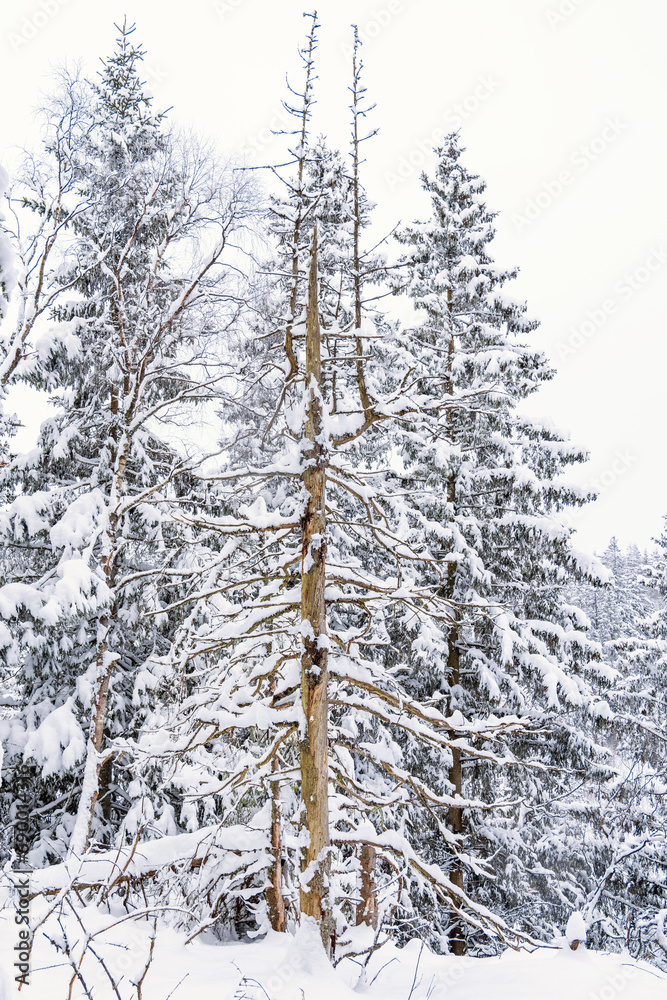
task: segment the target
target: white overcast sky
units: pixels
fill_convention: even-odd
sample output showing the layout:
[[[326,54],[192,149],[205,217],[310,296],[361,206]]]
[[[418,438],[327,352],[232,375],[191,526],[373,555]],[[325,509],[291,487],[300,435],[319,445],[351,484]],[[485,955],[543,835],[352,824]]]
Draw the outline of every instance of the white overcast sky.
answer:
[[[429,212],[418,182],[420,169],[434,165],[427,151],[438,135],[460,125],[468,167],[488,180],[487,203],[500,213],[493,253],[499,263],[522,269],[514,288],[542,323],[535,340],[548,354],[559,373],[529,404],[531,414],[547,416],[590,449],[591,460],[575,481],[599,487],[600,499],[575,521],[581,547],[603,549],[610,535],[645,546],[660,532],[667,509],[665,429],[666,363],[664,293],[667,275],[667,130],[665,126],[667,7],[650,0],[320,0],[316,132],[326,132],[332,144],[347,143],[350,23],[359,24],[369,97],[378,104],[372,120],[381,132],[367,147],[366,185],[386,229]],[[35,110],[55,64],[79,59],[90,69],[114,48],[114,24],[127,15],[147,53],[145,74],[159,108],[172,107],[171,118],[217,140],[220,149],[259,164],[283,155],[282,139],[269,139],[269,129],[279,127],[286,71],[298,86],[300,77],[296,50],[307,27],[300,0],[123,0],[16,0],[3,4],[0,51],[3,162],[10,167],[13,147],[36,142]]]

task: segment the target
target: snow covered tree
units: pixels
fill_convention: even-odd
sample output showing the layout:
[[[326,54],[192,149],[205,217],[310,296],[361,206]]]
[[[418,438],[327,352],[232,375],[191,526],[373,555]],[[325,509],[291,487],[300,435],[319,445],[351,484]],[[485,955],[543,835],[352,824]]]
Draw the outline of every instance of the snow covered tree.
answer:
[[[3,405],[6,394],[10,373],[4,371],[9,367],[6,357],[9,353],[2,326],[6,318],[10,296],[15,284],[15,255],[10,236],[4,227],[5,219],[4,207],[0,207],[0,352],[0,369],[3,373],[0,382],[0,466],[5,464],[8,454],[8,440],[13,430],[11,419],[7,419]],[[0,206],[4,203],[9,181],[8,175],[0,164]],[[11,635],[0,622],[0,649],[6,651],[11,645]],[[0,587],[4,574],[0,568]],[[0,559],[0,567],[4,561]]]
[[[17,492],[1,514],[4,537],[32,551],[23,576],[0,595],[22,647],[15,675],[25,697],[20,715],[2,723],[11,758],[33,760],[43,769],[40,808],[50,817],[41,852],[82,854],[90,842],[182,834],[160,849],[165,865],[141,873],[138,884],[155,899],[183,897],[196,928],[235,922],[280,930],[312,918],[328,951],[344,949],[349,926],[386,921],[400,937],[419,931],[456,954],[487,939],[513,944],[539,934],[593,889],[586,860],[579,881],[559,871],[560,853],[574,850],[573,815],[592,810],[589,797],[573,798],[581,774],[607,777],[594,719],[612,716],[602,691],[614,673],[597,664],[583,614],[562,596],[572,577],[594,579],[603,571],[571,548],[566,507],[588,499],[558,477],[585,455],[554,429],[520,415],[520,402],[553,375],[542,354],[524,343],[536,324],[504,291],[516,272],[497,268],[489,253],[494,217],[483,202],[484,184],[464,168],[456,135],[442,147],[435,180],[424,179],[434,218],[402,232],[404,287],[421,316],[405,331],[378,311],[388,272],[381,254],[365,247],[371,209],[360,178],[365,102],[358,36],[353,51],[351,163],[310,134],[318,20],[312,26],[302,54],[306,81],[289,109],[296,119],[289,176],[269,204],[266,237],[270,250],[247,284],[254,290],[241,317],[234,311],[235,366],[211,367],[225,321],[224,252],[247,210],[242,195],[169,137],[139,81],[141,57],[126,26],[93,91],[88,128],[75,161],[73,192],[85,207],[72,218],[52,286],[73,296],[51,304],[58,330],[30,371],[31,380],[55,393],[57,414],[43,426],[38,449],[8,467]],[[192,442],[176,443],[173,424],[211,397],[221,384],[219,453],[199,470]]]
[[[44,109],[44,151],[42,155],[26,157],[11,185],[4,169],[0,168],[0,195],[6,205],[0,212],[0,407],[13,383],[29,376],[35,365],[49,353],[55,332],[44,327],[43,322],[58,299],[71,290],[62,283],[53,281],[57,252],[67,237],[67,228],[83,206],[80,199],[70,199],[75,181],[77,155],[88,123],[85,92],[78,77],[64,73],[60,76],[58,89]],[[18,418],[5,413],[0,430],[0,458],[4,462],[9,454],[9,444],[18,424]],[[13,309],[9,310],[10,296]]]
[[[71,293],[74,285],[62,281],[57,273],[62,259],[61,252],[68,238],[68,227],[85,206],[83,200],[75,195],[77,157],[89,124],[89,104],[84,86],[77,76],[62,73],[55,93],[43,110],[44,138],[42,153],[25,157],[7,191],[1,227],[3,271],[3,299],[0,324],[0,501],[9,502],[22,487],[17,483],[21,475],[10,464],[12,439],[20,423],[20,417],[7,410],[7,397],[12,386],[21,379],[33,380],[38,369],[43,383],[48,377],[46,362],[57,341],[65,353],[74,349],[76,341],[66,326],[49,326],[47,320],[57,301]],[[0,551],[0,661],[6,703],[14,705],[18,696],[16,672],[21,661],[20,644],[21,623],[17,614],[17,585],[22,585],[31,578],[25,560],[26,547],[23,541],[5,536]]]
[[[667,538],[663,533],[655,559],[647,565],[634,545],[624,555],[613,538],[602,557],[615,576],[601,611],[599,629],[604,642],[604,659],[615,676],[610,702],[614,714],[612,731],[608,740],[612,778],[598,793],[599,821],[589,834],[588,849],[594,876],[585,911],[601,947],[629,946],[633,953],[667,967],[663,947],[664,888],[667,881],[667,729],[665,675],[667,660],[667,630],[665,573]]]
[[[588,682],[596,678],[590,662],[595,648],[584,632],[585,616],[564,601],[563,586],[571,577],[595,578],[601,570],[572,548],[565,516],[567,507],[589,499],[558,477],[563,470],[587,456],[554,429],[520,414],[520,402],[554,374],[543,355],[524,340],[538,324],[527,318],[525,305],[508,297],[504,287],[517,273],[497,267],[489,253],[494,217],[483,201],[485,183],[464,166],[457,134],[452,134],[439,149],[435,178],[421,178],[434,206],[431,221],[411,226],[398,236],[406,249],[401,287],[412,300],[421,318],[405,339],[417,362],[423,391],[430,399],[457,397],[463,401],[398,439],[402,480],[424,517],[441,528],[427,539],[437,554],[444,598],[486,611],[473,623],[456,620],[440,640],[435,657],[431,649],[412,657],[404,682],[413,696],[442,699],[448,710],[472,722],[490,717],[521,716],[527,728],[510,742],[513,754],[529,766],[502,769],[463,759],[455,748],[446,787],[455,800],[448,816],[453,837],[487,859],[494,877],[474,875],[469,880],[474,896],[512,919],[523,902],[519,927],[545,932],[525,904],[526,894],[532,892],[531,862],[523,851],[540,833],[516,818],[521,799],[546,800],[553,792],[548,767],[563,766],[563,794],[573,768],[585,766],[592,740],[582,740],[572,713],[594,701]],[[451,948],[460,954],[465,944],[461,927],[449,930]],[[463,887],[464,870],[454,859],[451,879]]]
[[[168,134],[144,92],[139,74],[143,51],[131,43],[132,28],[122,24],[116,52],[104,62],[98,83],[92,85],[87,126],[72,158],[66,245],[49,280],[49,303],[58,333],[29,373],[33,382],[54,393],[57,412],[42,425],[38,447],[26,456],[17,456],[4,472],[17,485],[15,499],[2,513],[3,536],[26,553],[24,578],[4,588],[4,611],[18,622],[22,654],[17,679],[25,700],[20,718],[5,726],[11,756],[34,760],[42,769],[43,851],[82,853],[93,835],[111,839],[121,820],[130,829],[155,818],[148,787],[133,780],[129,758],[115,753],[114,738],[136,732],[148,708],[147,699],[159,680],[151,670],[151,657],[167,649],[175,623],[160,613],[188,572],[188,537],[174,515],[191,501],[188,496],[197,449],[194,441],[174,442],[173,427],[190,423],[222,375],[218,354],[235,289],[223,262],[230,234],[242,226],[249,210],[240,187],[189,140],[187,144]],[[53,212],[35,192],[35,206],[50,222]],[[163,823],[170,824],[170,812],[157,792]],[[65,287],[72,297],[66,302],[55,293]]]
[[[584,582],[570,586],[567,591],[572,600],[586,612],[591,622],[591,636],[603,644],[615,639],[635,633],[636,622],[651,615],[657,609],[657,592],[652,588],[641,583],[647,558],[640,553],[636,545],[628,547],[627,551],[623,552],[616,538],[612,537],[600,559],[610,572],[609,582],[604,588],[596,587]]]
[[[426,426],[462,402],[452,394],[434,399],[414,375],[414,357],[394,339],[390,325],[376,312],[378,261],[360,245],[368,220],[368,205],[358,178],[360,136],[355,131],[351,172],[341,170],[338,156],[309,138],[316,22],[303,52],[306,80],[295,110],[299,123],[285,196],[272,202],[269,224],[277,245],[274,262],[265,266],[271,289],[253,321],[255,341],[238,381],[237,407],[249,413],[258,447],[231,428],[223,463],[208,483],[210,505],[193,519],[193,527],[210,536],[209,555],[201,544],[202,577],[193,594],[196,602],[169,657],[182,701],[150,719],[138,747],[151,759],[161,753],[186,799],[193,829],[208,821],[207,864],[198,864],[188,892],[205,890],[211,921],[239,899],[261,925],[268,918],[275,929],[308,916],[318,921],[324,946],[377,904],[396,922],[413,919],[413,903],[420,892],[451,907],[459,916],[507,941],[517,940],[505,923],[478,905],[438,866],[424,861],[405,832],[417,801],[447,844],[450,857],[460,849],[446,827],[446,812],[455,802],[427,776],[412,774],[408,765],[422,747],[442,773],[451,767],[454,749],[467,758],[512,763],[504,748],[506,734],[524,723],[513,717],[467,720],[447,712],[443,699],[414,697],[402,649],[390,663],[391,633],[402,627],[410,632],[411,646],[424,650],[445,634],[458,605],[445,595],[437,558],[424,538],[438,537],[443,529],[419,509],[392,468],[395,425]],[[219,843],[235,844],[235,863],[220,863]],[[424,506],[438,507],[428,485],[424,486]],[[194,858],[177,870],[179,879],[193,870]]]
[[[58,86],[43,111],[43,153],[25,157],[12,184],[6,183],[6,209],[3,213],[1,279],[4,298],[0,307],[0,317],[4,318],[0,336],[0,386],[7,387],[20,371],[23,377],[48,356],[55,337],[64,331],[46,327],[44,322],[59,299],[74,287],[56,276],[58,257],[73,222],[88,205],[77,189],[79,157],[90,125],[90,100],[85,83],[76,75],[63,72],[58,79]],[[15,309],[7,316],[7,296],[11,292]]]
[[[6,316],[10,295],[15,283],[14,264],[14,254],[10,238],[4,228],[5,217],[4,211],[0,211],[0,324]],[[0,164],[0,199],[4,202],[9,182],[9,178],[4,168]]]

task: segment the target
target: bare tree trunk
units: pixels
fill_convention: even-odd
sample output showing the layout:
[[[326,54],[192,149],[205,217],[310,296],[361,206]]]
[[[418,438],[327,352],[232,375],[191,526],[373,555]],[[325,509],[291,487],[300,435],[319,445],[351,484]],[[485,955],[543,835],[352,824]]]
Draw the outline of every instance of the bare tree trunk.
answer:
[[[282,847],[282,820],[280,786],[277,780],[272,780],[271,785],[271,806],[272,810],[271,827],[271,846],[273,861],[269,872],[270,884],[266,894],[269,919],[273,930],[279,932],[285,932],[286,928],[285,905],[283,892]],[[280,768],[279,761],[274,754],[271,765],[272,775],[276,776]],[[272,682],[272,692],[275,692],[275,677]]]
[[[100,757],[104,735],[104,728],[108,698],[109,685],[115,666],[115,661],[108,662],[107,636],[109,625],[109,617],[105,615],[98,621],[98,643],[96,657],[97,677],[98,681],[87,748],[83,781],[74,829],[70,841],[68,854],[80,857],[87,850],[95,807],[100,791],[100,774],[105,762]]]
[[[354,214],[353,243],[353,252],[355,319],[355,328],[359,332],[362,321],[362,285],[360,237],[361,227],[361,207],[359,174],[360,156],[359,118],[367,113],[360,109],[360,101],[365,91],[361,84],[361,73],[362,65],[359,55],[360,42],[356,25],[354,31],[353,68],[353,83],[351,88],[353,97],[352,110],[352,150],[353,170],[352,174]],[[365,379],[362,340],[358,334],[356,342],[357,359],[356,363],[357,377],[361,403],[366,419],[370,414],[372,406]],[[377,132],[372,132],[364,138],[372,137]]]
[[[448,678],[450,687],[460,684],[460,671],[459,652],[456,634],[450,633],[448,645]],[[452,764],[450,768],[448,777],[455,796],[462,797],[462,779],[461,752],[458,747],[452,747]],[[451,952],[455,955],[464,955],[466,950],[465,940],[460,922],[455,922],[449,926],[449,940]],[[448,812],[449,827],[454,834],[460,835],[463,831],[463,808],[451,805]],[[454,862],[450,871],[450,879],[453,884],[463,891],[464,885],[464,872],[458,859],[454,854]],[[455,573],[454,564],[450,563],[450,568],[454,570],[453,577]],[[452,578],[451,585],[452,597],[454,588]],[[450,588],[448,580],[448,592]]]
[[[460,684],[460,657],[456,630],[450,629],[448,643],[447,673],[450,690]],[[462,797],[462,777],[461,752],[458,747],[452,747],[452,763],[448,777],[455,796]],[[452,380],[455,345],[452,314],[453,310],[451,287],[448,291],[449,329],[448,357],[449,393],[453,395],[453,384]],[[466,947],[462,926],[458,921],[449,926],[449,940],[451,952],[455,955],[465,955]],[[463,809],[459,806],[450,806],[448,814],[449,825],[452,832],[458,835],[463,833]],[[458,857],[454,854],[454,860],[450,873],[450,881],[460,889],[464,889],[464,873]],[[447,570],[447,600],[454,600],[456,596],[456,563],[449,562]],[[456,481],[453,472],[449,478],[447,488],[447,499],[453,510],[456,504]],[[448,435],[450,442],[454,443],[455,433],[453,421],[453,412],[450,408],[448,412]]]
[[[362,62],[359,55],[360,43],[357,27],[355,25],[352,72],[352,135],[351,140],[353,168],[352,173],[354,222],[353,235],[353,267],[355,326],[357,332],[361,330],[363,312],[362,293],[363,288],[362,263],[360,241],[361,227],[360,150],[359,119],[367,113],[360,106],[365,90],[361,82]],[[377,924],[377,907],[375,873],[376,863],[376,851],[371,845],[363,845],[360,854],[361,873],[360,900],[355,917],[357,926],[364,924],[376,928]],[[370,416],[372,406],[365,379],[362,338],[357,334],[356,345],[357,360],[356,364],[357,380],[361,404],[366,418]],[[364,138],[369,138],[376,133],[372,132]]]
[[[329,834],[328,798],[328,682],[325,604],[324,599],[326,556],[326,514],[325,509],[326,457],[322,439],[322,416],[320,340],[317,286],[317,230],[315,226],[309,283],[306,340],[306,387],[308,406],[305,430],[304,470],[302,476],[307,498],[302,523],[301,609],[303,650],[301,665],[301,693],[305,728],[300,747],[302,820],[308,832],[308,844],[302,856],[301,914],[314,918],[319,925],[325,949],[331,955],[333,928],[328,906]]]
[[[95,809],[106,775],[105,766],[111,767],[111,757],[106,760],[101,759],[110,683],[117,665],[118,657],[109,654],[109,634],[117,613],[115,603],[108,613],[103,614],[98,620],[96,654],[96,684],[83,781],[74,828],[70,841],[68,854],[81,857],[88,847]],[[114,422],[110,435],[113,443],[112,460],[115,469],[106,545],[106,556],[103,563],[105,581],[110,591],[114,591],[116,583],[116,568],[118,513],[114,506],[121,496],[130,443],[128,437],[119,445],[120,434]],[[112,387],[110,395],[110,410],[113,420],[117,420],[119,409],[118,391]],[[112,307],[112,314],[116,327],[121,327],[118,311]]]
[[[110,822],[112,818],[112,792],[111,788],[113,777],[113,757],[109,756],[105,758],[100,767],[99,774],[99,792],[98,799],[101,809],[103,818],[106,822]]]
[[[366,925],[376,929],[378,919],[375,875],[376,865],[376,850],[372,845],[363,844],[360,854],[361,874],[361,903],[357,906],[356,917],[356,926]]]
[[[307,130],[313,98],[312,91],[314,80],[314,54],[316,45],[317,21],[317,13],[307,14],[313,20],[308,37],[307,48],[302,54],[306,69],[306,76],[303,95],[303,102],[299,116],[301,120],[296,185],[299,201],[298,213],[294,221],[292,260],[292,283],[289,318],[286,328],[285,341],[285,350],[290,366],[287,381],[291,380],[297,375],[298,367],[293,340],[293,330],[296,317],[299,287],[299,265],[300,253],[299,246],[301,227],[303,223],[304,207],[302,200],[303,194],[304,171],[307,153]]]

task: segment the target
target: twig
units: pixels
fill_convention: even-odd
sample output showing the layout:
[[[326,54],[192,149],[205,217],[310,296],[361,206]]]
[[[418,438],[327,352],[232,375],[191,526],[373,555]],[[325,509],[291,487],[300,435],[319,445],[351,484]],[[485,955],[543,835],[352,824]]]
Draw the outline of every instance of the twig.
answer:
[[[642,971],[650,974],[655,976],[655,977],[664,981],[665,980],[665,976],[658,973],[652,971],[646,968],[643,968]],[[632,963],[622,963],[622,965],[633,968],[637,968],[636,964]]]
[[[164,1000],[169,1000],[175,992],[179,987],[185,980],[190,975],[188,971],[182,978],[179,982],[174,988],[168,995]]]
[[[109,980],[118,999],[122,1000],[116,981],[113,978],[102,956],[97,954],[91,943],[93,936],[85,928],[79,914],[73,904],[71,899],[67,898],[66,901],[86,937],[80,957],[77,964],[80,971],[85,953],[88,949],[92,953],[101,965]]]
[[[122,1000],[118,989],[118,985],[112,976],[102,956],[89,944],[88,949],[94,956],[101,965],[109,980],[119,1000]],[[122,976],[120,981],[122,980]]]
[[[381,967],[371,981],[368,987],[372,986],[375,981],[383,970],[394,961],[398,961],[395,956],[382,966]]]
[[[271,1000],[265,988],[258,980],[246,977],[244,975],[242,971],[239,967],[236,962],[232,961],[231,963],[236,969],[240,977],[238,990],[248,984],[257,986],[264,994],[267,1000]],[[236,998],[236,993],[235,995],[236,1000],[242,1000],[241,997]],[[244,994],[245,996],[245,989]]]
[[[422,939],[419,953],[416,965],[412,984],[410,992],[408,998],[410,1000],[416,987],[417,977],[421,956],[424,946],[424,940]]]
[[[142,985],[147,974],[153,958],[154,947],[157,934],[157,917],[155,915],[153,925],[153,933],[151,937],[149,953],[145,967],[140,979],[136,984],[137,990],[137,1000],[142,1000]]]

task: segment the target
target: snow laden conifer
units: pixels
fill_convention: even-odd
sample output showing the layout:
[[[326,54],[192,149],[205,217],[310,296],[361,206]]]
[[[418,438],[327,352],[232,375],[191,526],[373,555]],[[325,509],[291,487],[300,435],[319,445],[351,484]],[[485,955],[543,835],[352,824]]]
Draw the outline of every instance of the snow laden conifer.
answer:
[[[601,782],[590,775],[574,829],[570,823],[569,845],[576,864],[571,865],[571,877],[590,928],[590,941],[594,946],[613,950],[625,945],[638,955],[664,966],[662,924],[664,903],[661,890],[667,869],[665,793],[667,789],[665,767],[664,667],[667,650],[664,616],[664,562],[665,536],[650,559],[633,544],[624,552],[614,536],[600,557],[610,572],[610,583],[602,589],[582,582],[569,589],[570,599],[584,609],[591,620],[591,634],[602,643],[602,657],[608,680],[606,695],[613,713],[606,739],[606,780]]]
[[[585,581],[568,587],[568,596],[584,610],[591,622],[590,636],[603,644],[615,639],[634,634],[637,622],[650,616],[658,608],[660,601],[657,589],[649,585],[650,581],[643,574],[648,562],[646,554],[642,555],[636,545],[631,545],[624,553],[616,537],[612,537],[599,558],[610,574],[606,587],[595,587]]]
[[[226,314],[223,258],[230,233],[241,225],[247,208],[240,193],[200,150],[167,134],[163,116],[154,112],[139,77],[143,51],[132,43],[133,28],[122,25],[115,53],[105,61],[91,95],[86,128],[72,160],[67,241],[54,274],[44,275],[53,291],[52,318],[59,333],[44,351],[30,378],[54,394],[55,415],[43,423],[37,449],[15,459],[5,471],[16,483],[16,497],[2,513],[3,537],[26,552],[23,579],[4,589],[3,611],[17,622],[21,652],[17,678],[23,697],[22,715],[4,727],[9,758],[31,760],[41,769],[42,852],[82,854],[91,839],[113,840],[121,822],[130,832],[147,823],[172,825],[171,813],[160,791],[133,779],[131,761],[114,746],[114,740],[137,731],[159,679],[150,668],[151,658],[169,647],[173,625],[160,611],[174,596],[187,567],[190,538],[174,520],[173,511],[187,505],[193,443],[174,444],[174,422],[187,423],[220,378],[220,366],[211,371],[208,363],[218,353]],[[64,301],[54,293],[65,288],[70,296]]]
[[[211,538],[192,610],[169,659],[179,668],[183,700],[171,711],[149,720],[140,744],[147,756],[162,754],[171,780],[184,796],[182,815],[194,830],[206,824],[198,854],[178,867],[190,903],[205,890],[210,920],[245,911],[246,918],[281,929],[305,917],[316,919],[326,950],[357,920],[374,926],[378,911],[400,923],[413,918],[413,901],[422,891],[502,940],[517,940],[505,923],[474,903],[443,869],[419,856],[406,825],[417,801],[454,854],[459,846],[445,826],[451,799],[426,776],[413,776],[406,762],[422,748],[446,771],[456,747],[463,756],[511,764],[504,740],[520,720],[451,716],[441,699],[410,694],[402,649],[393,665],[387,654],[397,621],[403,624],[416,648],[424,648],[451,623],[457,604],[443,595],[437,556],[418,529],[442,530],[422,512],[391,470],[392,428],[399,420],[421,427],[461,402],[455,396],[433,399],[414,375],[414,361],[373,306],[379,261],[361,246],[369,210],[359,179],[359,129],[354,129],[352,169],[340,170],[340,157],[309,137],[317,23],[315,17],[303,54],[305,83],[294,112],[298,122],[285,196],[272,202],[269,225],[277,246],[275,260],[266,268],[268,292],[254,327],[255,344],[238,384],[237,407],[250,412],[260,448],[233,434],[226,461],[209,480],[209,507],[192,521],[195,529]],[[233,865],[221,845],[236,845]]]
[[[90,123],[88,93],[78,76],[64,72],[59,76],[57,89],[43,108],[43,143],[40,152],[27,156],[18,166],[12,183],[7,185],[2,224],[4,287],[3,316],[0,325],[0,406],[6,409],[0,417],[0,497],[4,506],[23,489],[19,468],[11,461],[12,440],[23,415],[10,413],[7,400],[12,387],[21,380],[50,386],[48,360],[57,342],[59,350],[71,355],[78,350],[78,341],[66,324],[47,323],[59,298],[67,297],[73,291],[73,282],[64,282],[58,273],[69,228],[86,203],[76,193],[78,155]],[[3,686],[7,703],[14,705],[19,693],[17,669],[22,659],[20,637],[22,632],[21,609],[29,604],[34,613],[47,599],[24,585],[33,581],[40,551],[10,533],[2,538],[0,562],[0,660],[4,669]],[[33,566],[28,568],[25,552],[30,551]]]
[[[576,803],[564,800],[560,809],[557,803],[543,821],[546,832],[572,860],[569,866],[570,894],[586,917],[592,946],[614,950],[626,945],[634,953],[664,966],[662,936],[663,902],[661,891],[667,866],[665,850],[665,733],[663,677],[665,660],[663,561],[664,540],[650,562],[633,544],[624,552],[614,536],[600,558],[611,574],[604,589],[582,581],[567,588],[569,599],[585,610],[591,621],[590,633],[603,644],[600,671],[606,675],[606,693],[611,715],[604,741],[606,752],[603,768],[584,775]],[[592,720],[581,715],[581,729],[592,734]]]
[[[0,165],[0,381],[0,467],[7,463],[9,440],[14,430],[14,422],[5,412],[4,401],[6,397],[8,383],[11,377],[10,366],[11,347],[2,325],[6,322],[10,298],[16,282],[15,251],[10,235],[5,227],[6,215],[5,205],[9,183],[9,177],[3,166]],[[7,650],[11,645],[11,633],[0,623],[0,650]],[[0,568],[0,587],[2,585],[4,573]],[[0,558],[0,567],[5,561]]]
[[[614,714],[608,741],[611,777],[602,788],[594,790],[597,814],[587,831],[588,878],[586,884],[586,912],[597,946],[614,949],[625,943],[634,954],[667,967],[664,945],[664,887],[667,876],[667,769],[666,762],[667,730],[665,668],[667,664],[666,565],[667,538],[664,533],[657,541],[658,547],[650,561],[642,560],[635,545],[623,553],[613,538],[602,557],[614,574],[599,615],[599,629],[604,641],[604,659],[615,679],[609,700]]]
[[[573,549],[565,516],[568,507],[588,499],[559,476],[586,455],[551,427],[521,415],[520,402],[554,375],[545,358],[527,339],[538,323],[528,318],[525,305],[511,298],[504,288],[518,273],[498,267],[490,255],[494,215],[483,202],[485,183],[465,167],[457,134],[452,134],[438,150],[435,178],[421,177],[432,204],[432,219],[407,228],[398,236],[405,249],[400,287],[413,301],[419,318],[405,336],[426,399],[458,398],[462,404],[432,411],[424,404],[422,422],[396,436],[396,474],[424,520],[423,534],[437,560],[439,592],[447,601],[485,611],[479,618],[462,620],[460,611],[428,648],[413,641],[401,679],[412,696],[438,700],[449,715],[468,721],[519,716],[526,727],[509,741],[513,755],[529,767],[500,768],[465,758],[455,746],[444,791],[454,797],[447,823],[455,844],[464,846],[482,862],[476,873],[450,858],[451,880],[527,932],[549,933],[548,904],[537,914],[525,902],[535,897],[535,870],[557,900],[562,880],[546,842],[540,843],[540,804],[527,813],[519,804],[527,799],[542,804],[554,794],[567,794],[573,769],[586,767],[595,742],[579,732],[576,715],[584,705],[605,715],[609,707],[593,695],[595,646],[586,636],[584,615],[564,601],[563,586],[572,577],[595,577],[601,570]],[[466,947],[464,927],[450,924],[448,934],[451,949],[460,954]],[[430,853],[447,866],[442,846],[435,844]],[[434,763],[421,759],[412,765],[429,773]],[[429,833],[420,836],[428,854]]]

